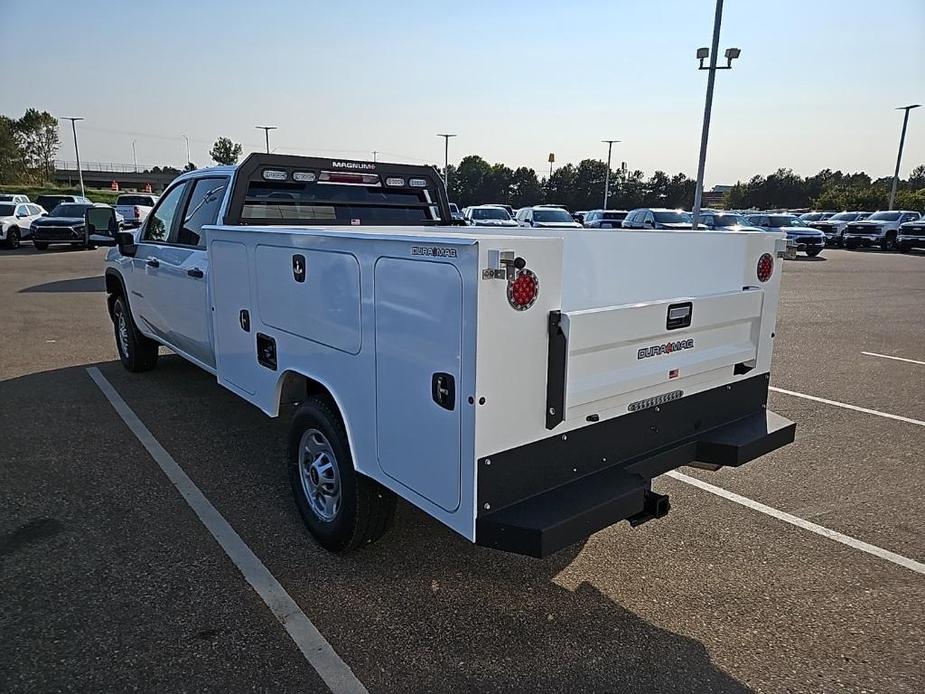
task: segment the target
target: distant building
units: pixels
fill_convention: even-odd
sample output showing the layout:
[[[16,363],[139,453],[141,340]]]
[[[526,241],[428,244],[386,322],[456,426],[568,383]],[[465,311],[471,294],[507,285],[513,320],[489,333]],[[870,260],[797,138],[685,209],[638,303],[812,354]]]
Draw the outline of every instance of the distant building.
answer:
[[[702,198],[702,207],[715,207],[720,206],[726,193],[730,191],[733,187],[732,185],[718,184],[713,187],[711,191],[704,191]]]

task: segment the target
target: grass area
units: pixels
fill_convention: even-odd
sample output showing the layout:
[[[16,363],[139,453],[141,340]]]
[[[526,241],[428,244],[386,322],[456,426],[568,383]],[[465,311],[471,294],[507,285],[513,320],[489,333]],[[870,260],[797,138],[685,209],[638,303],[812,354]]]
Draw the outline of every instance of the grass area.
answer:
[[[80,187],[63,187],[51,185],[5,185],[0,185],[0,193],[15,193],[28,195],[31,201],[35,201],[40,194],[80,194]],[[113,204],[121,191],[86,188],[86,197],[95,202]]]

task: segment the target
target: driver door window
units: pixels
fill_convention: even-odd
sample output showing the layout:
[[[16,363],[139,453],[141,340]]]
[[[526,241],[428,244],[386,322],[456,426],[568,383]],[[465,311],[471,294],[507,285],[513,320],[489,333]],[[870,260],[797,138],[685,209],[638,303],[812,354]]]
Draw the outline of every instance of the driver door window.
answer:
[[[165,196],[161,198],[158,204],[147,217],[142,234],[141,241],[146,241],[160,243],[165,243],[169,241],[171,232],[178,207],[188,186],[185,182],[171,189]]]

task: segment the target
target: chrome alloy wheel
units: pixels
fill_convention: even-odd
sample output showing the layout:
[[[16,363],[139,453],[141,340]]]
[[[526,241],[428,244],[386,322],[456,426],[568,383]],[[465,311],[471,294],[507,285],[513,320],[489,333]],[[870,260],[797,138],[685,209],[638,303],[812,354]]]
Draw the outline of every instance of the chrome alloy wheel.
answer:
[[[313,513],[323,522],[330,522],[334,520],[340,508],[341,500],[341,487],[336,458],[330,443],[323,433],[313,428],[305,431],[301,437],[299,451],[299,472],[304,496]]]

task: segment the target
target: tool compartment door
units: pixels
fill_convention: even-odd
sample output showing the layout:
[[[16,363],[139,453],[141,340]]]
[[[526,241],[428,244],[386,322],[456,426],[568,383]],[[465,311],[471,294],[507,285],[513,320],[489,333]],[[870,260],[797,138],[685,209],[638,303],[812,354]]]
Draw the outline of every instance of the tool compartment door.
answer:
[[[741,291],[568,312],[563,314],[563,326],[567,334],[566,394],[566,410],[594,404],[602,409],[631,400],[642,390],[671,383],[709,382],[711,371],[718,380],[729,382],[738,363],[741,374],[752,367],[757,357],[764,291],[750,288]],[[684,325],[684,305],[690,306],[690,325]],[[681,323],[680,327],[668,328],[675,323]]]
[[[256,389],[256,348],[250,290],[250,276],[247,249],[244,244],[230,241],[217,240],[212,242],[210,249],[210,268],[212,287],[213,310],[212,314],[217,376],[219,383],[234,390],[239,390],[252,396]],[[246,312],[247,319],[242,321],[242,312]]]
[[[461,445],[461,424],[462,278],[454,264],[384,257],[377,261],[375,269],[376,421],[378,462],[385,474],[447,511],[454,512],[460,505]]]

